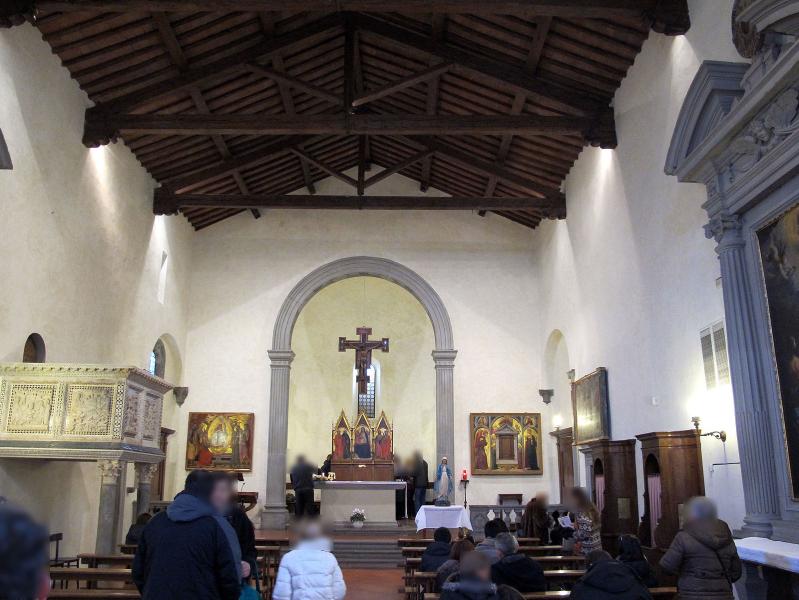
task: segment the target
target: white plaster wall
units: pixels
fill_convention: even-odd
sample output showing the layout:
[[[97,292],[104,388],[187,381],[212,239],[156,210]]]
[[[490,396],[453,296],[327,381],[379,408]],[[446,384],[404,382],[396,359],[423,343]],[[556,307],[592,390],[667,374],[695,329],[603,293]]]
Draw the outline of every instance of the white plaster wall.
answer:
[[[535,308],[538,290],[533,278],[532,241],[536,233],[491,214],[485,218],[466,212],[265,211],[260,221],[245,213],[196,234],[186,361],[185,378],[193,389],[182,411],[227,410],[256,412],[254,472],[246,477],[246,489],[265,491],[269,390],[268,354],[277,311],[294,285],[307,273],[333,260],[354,255],[372,255],[397,261],[420,274],[439,294],[451,317],[458,356],[455,365],[455,457],[450,457],[455,470],[470,469],[468,443],[468,413],[494,410],[537,411],[542,405],[538,397],[540,358],[532,340],[540,339]],[[516,478],[479,477],[469,489],[470,502],[479,503],[495,502],[497,493],[521,489],[527,496],[539,489],[550,489],[548,476]],[[419,184],[395,175],[373,188],[372,193],[415,194]],[[351,193],[349,189],[333,179],[318,185],[319,193]],[[176,443],[185,444],[185,418]]]
[[[81,144],[84,110],[90,103],[31,25],[0,31],[0,124],[14,163],[14,170],[0,172],[0,280],[5,291],[0,308],[0,361],[19,362],[26,337],[34,330],[44,337],[49,362],[87,362],[146,366],[154,342],[164,333],[172,334],[179,347],[183,342],[191,229],[183,219],[154,218],[151,208],[153,182],[126,147],[120,144],[90,151]],[[64,553],[94,550],[98,487],[97,468],[91,464],[0,461],[0,494],[26,506],[54,530],[65,532]],[[157,302],[157,285],[163,251],[169,254],[165,304]]]
[[[612,432],[614,439],[626,439],[645,432],[691,428],[690,416],[701,415],[705,430],[725,429],[730,437],[725,449],[717,440],[705,439],[703,447],[706,492],[719,502],[722,515],[736,526],[741,524],[743,505],[739,466],[710,467],[714,463],[738,461],[731,392],[706,393],[698,331],[723,317],[723,300],[715,279],[721,276],[712,241],[705,240],[701,226],[707,220],[700,206],[706,197],[703,186],[683,184],[663,174],[666,153],[682,101],[703,59],[741,61],[730,42],[729,20],[730,0],[696,0],[690,3],[692,27],[686,36],[671,37],[652,34],[614,99],[619,144],[617,150],[584,149],[565,182],[568,220],[544,223],[534,236],[537,276],[546,289],[540,308],[544,335],[557,328],[563,332],[578,378],[600,366],[609,368]],[[567,426],[572,421],[567,404],[559,406]]]

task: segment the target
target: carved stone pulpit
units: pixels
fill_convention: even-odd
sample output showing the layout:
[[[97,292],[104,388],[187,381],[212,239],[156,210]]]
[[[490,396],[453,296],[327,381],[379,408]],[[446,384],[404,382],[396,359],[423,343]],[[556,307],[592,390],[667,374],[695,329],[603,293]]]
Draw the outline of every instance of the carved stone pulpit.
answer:
[[[173,386],[143,370],[133,367],[39,363],[0,364],[0,458],[89,461],[97,461],[100,472],[99,513],[96,553],[112,554],[123,532],[120,498],[125,486],[127,462],[135,462],[139,510],[146,510],[149,503],[150,485],[155,466],[165,458],[159,447],[163,396]]]

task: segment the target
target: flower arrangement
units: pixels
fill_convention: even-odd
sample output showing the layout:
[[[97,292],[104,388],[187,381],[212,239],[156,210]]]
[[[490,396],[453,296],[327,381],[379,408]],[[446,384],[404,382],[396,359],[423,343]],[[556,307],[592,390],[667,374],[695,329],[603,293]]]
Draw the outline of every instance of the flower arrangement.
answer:
[[[351,523],[363,523],[366,519],[365,510],[360,508],[355,508],[352,512],[350,519]]]

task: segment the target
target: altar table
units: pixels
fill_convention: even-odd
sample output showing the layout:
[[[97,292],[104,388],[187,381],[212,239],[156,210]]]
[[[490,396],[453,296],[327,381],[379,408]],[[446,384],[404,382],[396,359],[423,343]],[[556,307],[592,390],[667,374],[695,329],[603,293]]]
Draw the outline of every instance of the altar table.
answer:
[[[353,508],[362,508],[366,514],[366,526],[397,526],[395,511],[396,507],[396,490],[406,489],[407,483],[400,481],[322,481],[314,481],[315,488],[320,490],[321,496],[321,518],[323,522],[338,525],[349,523]]]
[[[448,529],[453,529],[464,528],[472,531],[472,526],[469,515],[465,508],[459,505],[446,507],[426,505],[420,508],[415,520],[418,532],[425,529],[435,529],[439,527],[444,527]]]

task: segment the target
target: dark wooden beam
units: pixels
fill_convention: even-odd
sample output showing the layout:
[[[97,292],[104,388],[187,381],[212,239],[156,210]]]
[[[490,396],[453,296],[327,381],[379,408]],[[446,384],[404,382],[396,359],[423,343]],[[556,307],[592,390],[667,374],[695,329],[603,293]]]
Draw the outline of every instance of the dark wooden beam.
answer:
[[[418,115],[332,114],[285,116],[281,115],[268,115],[132,114],[108,115],[96,114],[87,120],[84,141],[87,146],[96,146],[104,139],[113,139],[124,133],[159,135],[354,135],[502,135],[508,133],[519,135],[570,135],[579,136],[591,141],[609,125],[603,122],[602,127],[589,118],[568,116],[504,115]]]
[[[423,150],[392,166],[371,177],[364,182],[364,188],[368,188],[398,172],[402,171],[417,162],[424,159],[433,154],[433,150]]]
[[[334,105],[340,106],[343,103],[341,98],[329,91],[288,75],[286,73],[271,69],[255,63],[250,63],[246,67],[254,73],[273,80],[277,83],[283,85],[302,91],[326,101]]]
[[[444,63],[432,66],[425,70],[408,76],[392,82],[380,88],[368,91],[354,98],[351,106],[356,107],[364,105],[404,89],[428,80],[435,77],[436,78],[446,72],[451,67],[451,63]]]
[[[56,11],[148,12],[161,11],[186,12],[230,12],[295,11],[299,9],[305,12],[330,12],[335,11],[372,12],[476,14],[506,14],[527,17],[551,16],[563,18],[605,18],[641,16],[643,11],[656,10],[663,0],[302,0],[301,4],[298,0],[31,0],[25,2],[11,0],[13,4],[18,5],[17,10],[29,9],[34,6],[40,10]]]
[[[180,92],[239,73],[244,73],[252,70],[252,65],[255,61],[269,58],[275,54],[279,54],[299,43],[307,43],[327,35],[330,30],[341,26],[343,21],[339,15],[331,15],[309,24],[301,29],[264,41],[249,48],[203,66],[191,69],[171,79],[155,83],[87,110],[87,123],[96,114],[123,113],[151,101]]]
[[[552,109],[570,114],[593,115],[597,114],[606,108],[606,103],[557,84],[549,83],[533,78],[524,70],[504,62],[500,62],[474,54],[466,50],[437,41],[432,41],[424,36],[369,16],[360,14],[352,16],[358,28],[402,45],[452,64],[451,68],[456,74],[460,71],[495,82],[503,83],[517,91],[521,91]]]
[[[562,218],[566,207],[556,199],[543,199],[532,197],[495,197],[489,198],[477,196],[436,197],[412,196],[309,195],[229,194],[220,195],[194,194],[175,194],[159,188],[155,192],[153,209],[155,214],[175,214],[183,209],[193,208],[250,209],[256,208],[265,209],[275,208],[296,209],[397,210],[495,210],[534,211],[548,218]]]
[[[314,158],[302,151],[294,147],[291,152],[300,157],[308,163],[316,167],[329,175],[334,177],[342,181],[347,184],[357,188],[358,184],[357,180],[331,167],[325,163]]]

